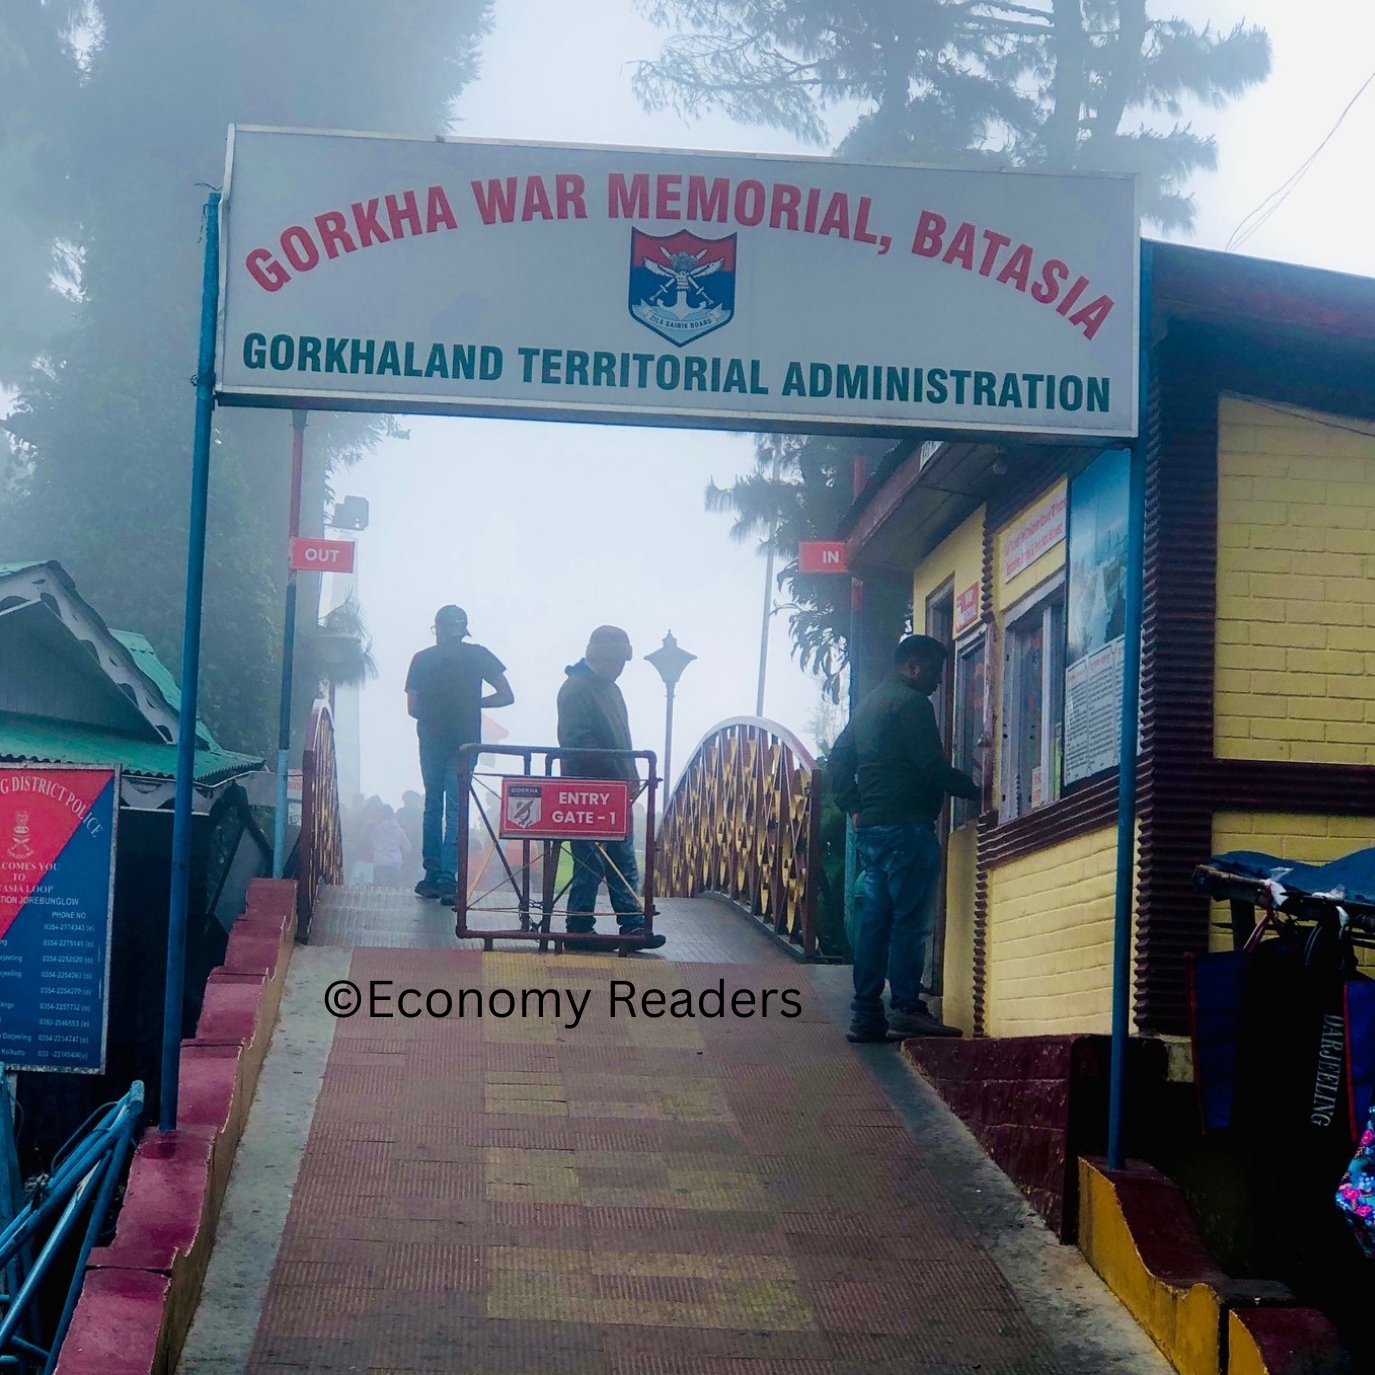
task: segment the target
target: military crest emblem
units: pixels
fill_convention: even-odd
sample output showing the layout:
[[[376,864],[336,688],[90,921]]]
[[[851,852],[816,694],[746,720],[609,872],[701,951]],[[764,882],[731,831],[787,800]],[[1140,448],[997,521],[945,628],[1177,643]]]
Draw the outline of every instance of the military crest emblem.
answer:
[[[635,319],[679,348],[730,322],[735,307],[735,263],[737,234],[710,240],[684,230],[669,236],[654,236],[632,228],[629,280],[629,311]]]
[[[540,823],[542,812],[542,790],[536,785],[509,784],[507,788],[505,802],[505,821],[507,826],[517,830],[527,830],[536,827]]]

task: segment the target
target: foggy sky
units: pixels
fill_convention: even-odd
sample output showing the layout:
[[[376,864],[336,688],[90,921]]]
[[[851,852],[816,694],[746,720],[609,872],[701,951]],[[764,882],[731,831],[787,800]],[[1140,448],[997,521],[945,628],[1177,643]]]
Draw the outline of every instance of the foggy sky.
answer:
[[[639,657],[671,630],[700,659],[685,672],[676,701],[675,772],[713,722],[753,711],[764,567],[754,548],[728,542],[726,518],[705,513],[701,493],[709,477],[723,483],[750,464],[749,438],[700,432],[446,419],[413,419],[408,442],[389,441],[340,482],[372,502],[373,524],[360,543],[360,594],[373,628],[381,678],[363,693],[363,788],[395,800],[403,787],[419,787],[413,730],[403,711],[402,684],[410,654],[427,643],[434,608],[456,600],[469,610],[474,634],[508,664],[517,702],[498,716],[517,741],[552,742],[554,693],[593,625],[607,620],[627,627]],[[646,116],[630,97],[628,61],[656,53],[662,35],[615,0],[572,6],[552,0],[505,0],[484,51],[483,74],[461,97],[453,132],[473,136],[763,151],[806,151],[786,136],[713,118],[689,126],[670,114]],[[1298,6],[1291,0],[1180,0],[1177,12],[1227,27],[1243,18],[1269,28],[1275,51],[1271,80],[1225,111],[1190,111],[1195,127],[1219,137],[1221,171],[1194,182],[1200,218],[1193,242],[1220,249],[1240,219],[1310,153],[1366,74],[1375,42],[1375,14],[1367,4],[1329,0]],[[1365,97],[1288,203],[1247,246],[1248,253],[1375,274],[1375,239],[1367,232],[1375,91]],[[814,682],[795,668],[782,613],[774,617],[766,713],[811,741],[818,696]],[[639,746],[661,748],[664,691],[652,668],[636,658],[621,679]],[[837,111],[831,126],[836,138],[849,126],[848,111]]]
[[[638,745],[661,748],[664,691],[653,670],[639,659],[670,629],[699,659],[685,673],[678,694],[675,759],[681,766],[699,736],[720,718],[753,712],[764,567],[754,548],[727,541],[728,519],[702,510],[702,491],[709,477],[723,484],[750,464],[749,437],[699,432],[450,419],[402,419],[411,439],[387,441],[358,467],[337,477],[337,490],[366,496],[372,505],[372,527],[360,539],[359,588],[382,676],[362,695],[363,787],[393,800],[419,782],[413,728],[405,715],[402,684],[411,653],[427,644],[435,607],[454,600],[468,608],[474,635],[506,661],[517,701],[498,716],[516,741],[552,742],[554,694],[593,625],[609,620],[628,628],[638,657],[622,678]],[[498,0],[495,29],[483,47],[483,76],[462,93],[451,132],[473,136],[784,152],[807,151],[784,135],[712,118],[688,126],[671,114],[646,116],[630,96],[628,62],[655,55],[664,35],[632,13],[629,0]],[[1245,18],[1269,29],[1275,62],[1270,80],[1223,111],[1189,110],[1195,128],[1218,137],[1220,170],[1192,183],[1199,212],[1193,243],[1220,249],[1241,219],[1311,153],[1366,75],[1375,45],[1375,8],[1364,0],[1180,0],[1151,8],[1225,28]],[[1370,148],[1375,142],[1374,88],[1363,97],[1294,194],[1244,250],[1250,254],[1375,275]],[[818,698],[816,686],[792,664],[784,612],[774,618],[767,713],[810,740]],[[840,109],[831,124],[837,139],[848,129],[853,112]],[[289,421],[282,416],[283,459],[289,453]]]

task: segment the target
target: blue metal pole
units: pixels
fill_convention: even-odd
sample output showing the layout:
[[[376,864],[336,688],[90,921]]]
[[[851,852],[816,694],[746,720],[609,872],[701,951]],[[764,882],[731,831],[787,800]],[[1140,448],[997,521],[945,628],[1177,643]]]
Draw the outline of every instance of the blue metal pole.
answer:
[[[190,503],[181,671],[176,784],[173,829],[160,1092],[160,1128],[165,1132],[176,1128],[190,878],[199,668],[210,457],[214,401],[216,333],[218,304],[220,192],[214,190],[207,199],[204,224],[205,242]]]
[[[273,877],[280,879],[285,873],[291,723],[297,603],[297,571],[289,569],[286,589],[281,692],[279,707],[279,734],[274,812]],[[303,475],[304,432],[308,413],[297,410],[293,415],[292,469],[289,516],[289,538],[293,539],[300,534],[300,516]]]
[[[847,721],[853,719],[857,707],[862,699],[862,685],[860,681],[860,643],[863,632],[862,621],[862,582],[857,578],[852,578],[850,620],[847,648],[849,671],[847,706]],[[860,915],[858,911],[856,890],[859,876],[857,840],[853,818],[847,815],[845,822],[843,921],[847,939],[853,947],[857,938]],[[856,491],[861,486],[856,481]]]
[[[1107,1162],[1110,1170],[1123,1169],[1126,1061],[1130,1028],[1130,997],[1133,915],[1138,722],[1140,689],[1146,466],[1149,437],[1149,405],[1152,281],[1152,244],[1141,244],[1138,434],[1130,452],[1130,469],[1123,683],[1120,726],[1112,1002],[1112,1027]]]

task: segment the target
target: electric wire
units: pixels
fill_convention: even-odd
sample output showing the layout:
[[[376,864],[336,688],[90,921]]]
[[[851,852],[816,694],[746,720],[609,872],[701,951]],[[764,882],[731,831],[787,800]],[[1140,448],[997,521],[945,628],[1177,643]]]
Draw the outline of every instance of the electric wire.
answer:
[[[1356,103],[1375,80],[1375,70],[1372,70],[1346,105],[1328,132],[1315,149],[1293,174],[1254,209],[1239,223],[1224,247],[1227,252],[1239,249],[1274,215],[1312,167],[1327,145],[1335,135]]]

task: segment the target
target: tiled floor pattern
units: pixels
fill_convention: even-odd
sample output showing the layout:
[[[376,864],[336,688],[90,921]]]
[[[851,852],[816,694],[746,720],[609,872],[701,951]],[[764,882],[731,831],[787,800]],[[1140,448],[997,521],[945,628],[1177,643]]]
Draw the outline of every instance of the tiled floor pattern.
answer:
[[[510,1375],[1023,1375],[1058,1369],[1006,1282],[950,1203],[859,1058],[816,1002],[803,970],[789,961],[753,966],[495,952],[361,949],[353,957],[353,980],[392,979],[395,987],[474,989],[485,995],[481,1020],[469,993],[463,1019],[340,1021],[249,1367],[250,1371],[442,1371]],[[662,994],[664,1008],[715,1009],[717,992],[799,989],[803,1015],[785,1020],[776,994],[768,1018],[609,1016],[611,979]],[[558,990],[563,1017],[494,1018],[487,997],[497,990]],[[591,990],[580,1025],[572,1029],[566,998]]]
[[[455,940],[453,910],[403,891],[368,888],[333,887],[322,889],[310,935],[311,944],[353,949],[362,947],[460,949],[480,949],[480,943]],[[694,900],[658,899],[654,927],[669,938],[661,953],[636,955],[637,961],[649,958],[720,963],[789,963],[792,957],[752,922],[720,900],[706,898]],[[503,922],[514,924],[515,916],[474,918],[474,925],[494,928]],[[604,913],[599,916],[599,930],[615,932],[614,918]],[[531,950],[531,946],[511,941],[506,948]],[[562,931],[563,913],[556,913],[555,926]],[[568,958],[583,958],[570,952]]]

